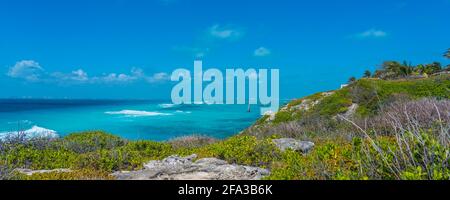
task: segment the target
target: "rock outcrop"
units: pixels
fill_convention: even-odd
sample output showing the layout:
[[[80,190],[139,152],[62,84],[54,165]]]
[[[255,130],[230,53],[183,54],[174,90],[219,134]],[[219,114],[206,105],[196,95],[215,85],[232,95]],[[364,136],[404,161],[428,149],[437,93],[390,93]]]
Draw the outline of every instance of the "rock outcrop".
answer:
[[[119,180],[258,180],[270,174],[268,170],[260,168],[254,167],[231,164],[228,164],[226,161],[214,158],[204,158],[193,161],[198,157],[195,154],[187,157],[171,156],[159,161],[151,161],[144,165],[144,169],[137,171],[122,171],[113,173],[112,176]]]
[[[289,149],[296,151],[299,151],[303,153],[307,153],[313,148],[315,144],[312,142],[306,141],[302,141],[290,138],[282,138],[280,139],[274,139],[272,140],[279,149],[284,152],[285,151]]]
[[[358,104],[353,103],[343,115],[345,118],[349,118],[353,116],[354,116],[355,113],[359,106]]]
[[[290,110],[296,110],[307,111],[311,109],[315,106],[319,104],[323,99],[324,98],[330,96],[334,94],[334,92],[325,92],[321,93],[319,98],[315,99],[308,99],[308,98],[301,100],[301,103],[297,105],[293,106],[292,106]]]
[[[276,114],[276,112],[269,111],[263,114],[266,116],[267,116],[266,122],[270,122],[274,120],[275,120]]]

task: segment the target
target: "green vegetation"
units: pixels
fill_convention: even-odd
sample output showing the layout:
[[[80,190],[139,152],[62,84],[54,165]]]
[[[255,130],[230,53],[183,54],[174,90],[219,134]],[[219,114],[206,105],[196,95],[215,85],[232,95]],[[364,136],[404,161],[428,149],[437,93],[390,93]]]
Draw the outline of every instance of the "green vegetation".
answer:
[[[0,156],[1,164],[11,167],[18,168],[41,169],[55,169],[60,168],[83,169],[87,168],[100,171],[127,170],[135,169],[141,167],[143,162],[150,159],[160,159],[169,155],[172,149],[169,144],[146,141],[127,141],[115,136],[101,132],[88,132],[84,133],[76,133],[60,139],[51,140],[47,139],[39,139],[28,141],[23,141],[15,138],[2,143],[3,152]]]
[[[324,97],[318,104],[311,109],[310,113],[314,114],[318,114],[324,116],[331,116],[340,113],[346,112],[348,108],[352,103],[351,99],[349,97],[349,90],[348,88],[344,88],[335,92],[335,93],[327,97]]]
[[[17,173],[14,174],[14,179],[27,180],[112,180],[114,179],[108,172],[92,170],[90,169],[83,169],[81,170],[76,170],[69,172],[58,172],[40,173],[36,173],[29,176],[23,174]]]
[[[281,111],[276,114],[273,123],[277,124],[301,119],[301,117],[319,115],[325,117],[332,117],[347,112],[349,107],[353,104],[359,104],[356,113],[361,116],[366,116],[376,114],[382,105],[394,101],[397,97],[402,96],[412,99],[417,99],[425,97],[435,97],[441,99],[446,99],[450,98],[450,75],[440,75],[428,78],[405,80],[407,79],[393,80],[386,80],[369,78],[365,78],[355,81],[347,87],[335,91],[330,95],[324,97],[322,92],[317,94],[293,101],[287,105],[286,109]],[[301,104],[306,101],[311,102],[315,102],[318,104],[309,110],[299,109],[291,109]]]
[[[447,67],[442,66],[440,62],[434,62],[427,64],[420,64],[415,66],[405,61],[402,63],[395,61],[386,61],[382,63],[381,68],[377,70],[373,73],[367,69],[363,74],[363,78],[375,78],[387,80],[403,79],[405,78],[409,79],[416,78],[425,78],[430,76],[430,75],[450,73],[450,65],[445,66]],[[450,59],[450,49],[448,49],[443,56]]]
[[[355,82],[357,79],[354,77],[350,77],[348,81],[349,84],[350,82],[350,84]]]
[[[364,73],[364,76],[362,77],[366,78],[370,78],[372,75],[372,73],[368,70],[367,69]]]
[[[440,62],[435,62],[428,64],[421,64],[414,66],[405,62],[402,64],[396,61],[387,61],[382,64],[382,69],[377,70],[373,73],[372,78],[378,78],[388,80],[403,78],[426,77],[435,74],[445,72],[450,70],[449,65],[445,68],[441,66]],[[364,75],[366,76],[366,72]]]
[[[361,79],[354,85],[350,87],[352,101],[359,104],[358,113],[362,115],[375,114],[382,105],[390,101],[398,95],[403,95],[413,99],[416,99],[426,97],[446,98],[446,99],[450,98],[450,94],[449,90],[450,86],[450,76],[438,76],[426,79],[406,80],[391,80],[391,81],[372,79]]]

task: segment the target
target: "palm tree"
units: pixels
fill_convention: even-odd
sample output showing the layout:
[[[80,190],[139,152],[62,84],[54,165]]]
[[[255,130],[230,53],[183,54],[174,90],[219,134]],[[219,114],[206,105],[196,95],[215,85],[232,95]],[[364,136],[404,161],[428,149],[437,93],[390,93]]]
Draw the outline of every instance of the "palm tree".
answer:
[[[366,70],[364,73],[364,78],[370,78],[372,74],[371,73],[369,70]]]
[[[421,74],[425,73],[425,66],[422,64],[420,64],[415,67],[415,71],[416,73]]]
[[[444,55],[444,57],[448,58],[449,60],[450,58],[450,47]]]
[[[404,70],[402,69],[403,65],[396,61],[386,61],[382,63],[383,72],[384,70],[383,78],[391,79],[393,78],[397,78],[402,74]]]
[[[433,63],[425,65],[425,73],[429,74],[433,74],[438,72],[441,71],[442,67],[440,63],[438,62],[433,62]]]

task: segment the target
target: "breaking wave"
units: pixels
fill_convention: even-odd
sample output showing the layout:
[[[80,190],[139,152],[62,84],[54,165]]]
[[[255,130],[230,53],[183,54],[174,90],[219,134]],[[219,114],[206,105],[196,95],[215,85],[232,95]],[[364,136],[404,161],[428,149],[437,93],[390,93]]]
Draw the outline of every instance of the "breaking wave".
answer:
[[[175,113],[182,113],[189,114],[193,112],[189,111],[188,111],[176,110]]]
[[[17,131],[9,132],[0,132],[0,139],[4,139],[4,138],[16,136],[20,133],[21,134],[23,134],[25,138],[29,139],[36,138],[55,138],[59,137],[59,136],[56,131],[49,129],[48,129],[41,127],[35,125],[31,128],[27,130],[19,132],[19,133]]]
[[[168,108],[172,108],[177,106],[179,105],[173,104],[160,104],[158,105],[160,108],[164,108],[164,109]]]
[[[105,112],[106,114],[115,115],[123,115],[131,117],[135,117],[152,116],[163,116],[172,115],[168,113],[152,112],[147,111],[131,110],[123,110],[121,111],[113,111]]]

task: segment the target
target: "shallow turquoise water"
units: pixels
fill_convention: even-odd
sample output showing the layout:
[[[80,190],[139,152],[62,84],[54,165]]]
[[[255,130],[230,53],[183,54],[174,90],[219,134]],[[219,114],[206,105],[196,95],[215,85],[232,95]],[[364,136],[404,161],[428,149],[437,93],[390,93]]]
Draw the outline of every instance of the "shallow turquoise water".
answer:
[[[60,137],[75,132],[93,130],[103,130],[128,139],[146,139],[160,141],[186,135],[199,134],[219,138],[224,138],[234,135],[252,124],[260,117],[260,109],[254,105],[251,112],[247,112],[247,105],[173,105],[166,101],[125,101],[91,100],[0,100],[0,134],[6,134],[19,131],[34,131],[37,126],[41,130],[55,131]]]

